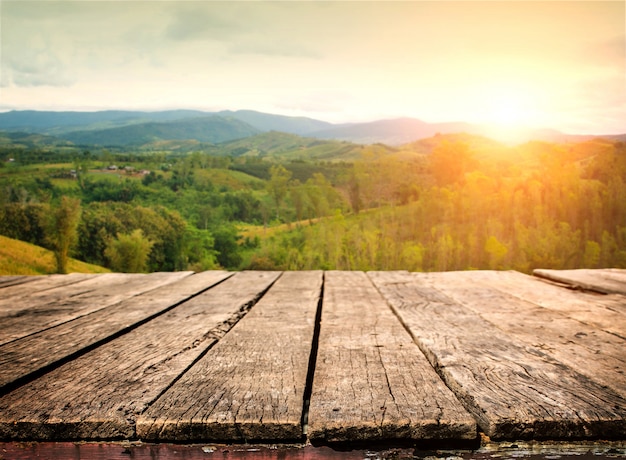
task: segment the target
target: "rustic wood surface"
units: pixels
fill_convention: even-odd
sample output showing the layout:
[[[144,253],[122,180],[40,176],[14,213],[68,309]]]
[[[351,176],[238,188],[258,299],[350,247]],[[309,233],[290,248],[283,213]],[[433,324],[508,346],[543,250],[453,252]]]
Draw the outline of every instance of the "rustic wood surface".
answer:
[[[527,300],[520,299],[512,295],[499,284],[493,282],[493,275],[499,272],[449,272],[429,275],[438,288],[442,290],[461,305],[475,312],[510,336],[534,349],[533,353],[539,356],[545,354],[602,385],[610,388],[626,399],[626,340],[604,331],[597,327],[569,317],[563,312],[548,309]]]
[[[35,277],[31,276],[19,275],[13,276],[0,276],[0,287],[5,287],[24,283],[35,280]]]
[[[14,282],[6,281],[0,285],[2,294],[0,301],[3,308],[8,308],[13,306],[10,302],[5,301],[10,298],[18,299],[31,296],[36,292],[59,288],[92,278],[98,278],[103,275],[83,274],[73,273],[65,275],[27,276],[15,277]],[[63,291],[59,291],[60,295],[56,298],[65,298]],[[28,282],[28,286],[19,286]],[[10,279],[14,277],[5,277]],[[41,302],[33,302],[36,304]]]
[[[306,272],[285,272],[272,288],[242,320],[137,420],[137,433],[140,438],[150,440],[200,441],[206,439],[231,441],[272,440],[293,440],[302,438],[303,403],[316,317],[322,287],[322,271]]]
[[[577,288],[609,294],[613,293],[626,295],[626,269],[593,269],[559,270],[537,269],[532,273],[536,276],[563,283],[571,286]]]
[[[413,274],[398,272],[377,272],[369,274],[397,313],[440,375],[473,415],[484,432],[493,439],[614,437],[622,436],[626,431],[626,399],[545,353],[530,347],[523,341],[507,333],[475,312],[459,303],[446,289],[451,286],[439,287],[441,274]]]
[[[177,272],[175,273],[156,273],[149,275],[125,274],[108,274],[97,277],[91,276],[74,283],[31,293],[30,283],[20,286],[23,293],[3,296],[0,302],[0,344],[6,343],[69,321],[151,290],[177,281],[191,274],[191,272]]]
[[[626,340],[626,300],[624,296],[615,294],[607,295],[590,292],[573,291],[544,282],[541,278],[532,277],[518,272],[508,271],[484,271],[479,275],[481,280],[485,280],[490,285],[519,299],[530,302],[547,309],[556,311],[568,317],[598,328]]]
[[[190,442],[306,442],[375,442],[383,440],[429,440],[445,446],[451,442],[484,435],[505,440],[607,438],[626,441],[626,295],[598,293],[513,272],[492,271],[418,274],[403,272],[210,272],[197,273],[62,275],[0,278],[0,368],[0,440],[132,440]],[[623,269],[586,272],[586,279],[609,279],[613,286],[622,281]]]
[[[179,282],[171,285],[171,278],[159,278],[161,287],[136,296],[139,291],[133,282],[134,289],[126,292],[129,297],[125,300],[101,309],[90,307],[96,311],[59,325],[5,344],[0,346],[0,390],[43,369],[97,344],[138,324],[207,288],[213,283],[218,282],[228,276],[227,272],[214,271],[188,276],[178,276]],[[141,282],[151,278],[139,278]],[[156,284],[148,283],[153,289]]]
[[[318,355],[308,420],[308,435],[312,441],[349,441],[395,439],[473,439],[477,436],[475,422],[437,375],[366,275],[361,272],[331,272],[325,274],[322,320]]]
[[[0,437],[15,439],[128,439],[135,436],[135,418],[162,393],[239,320],[276,279],[279,274],[275,272],[243,272],[236,275],[123,336],[86,354],[23,386],[0,399]],[[200,287],[208,287],[227,276],[220,272],[206,272],[183,280],[184,283],[197,277],[192,293]]]

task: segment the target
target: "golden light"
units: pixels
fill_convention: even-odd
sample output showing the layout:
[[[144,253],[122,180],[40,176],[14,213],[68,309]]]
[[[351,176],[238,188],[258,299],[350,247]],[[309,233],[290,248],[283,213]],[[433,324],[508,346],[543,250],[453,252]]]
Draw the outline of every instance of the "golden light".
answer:
[[[534,111],[531,106],[532,102],[531,93],[519,89],[497,88],[489,94],[486,107],[486,117],[492,124],[510,127],[520,127],[524,125],[534,125],[535,121]]]
[[[488,127],[487,135],[501,141],[510,142],[515,142],[521,137],[523,132],[531,129],[544,127],[539,105],[539,99],[537,93],[520,85],[504,85],[498,86],[494,85],[483,90],[483,99],[482,103],[483,111],[482,118]]]

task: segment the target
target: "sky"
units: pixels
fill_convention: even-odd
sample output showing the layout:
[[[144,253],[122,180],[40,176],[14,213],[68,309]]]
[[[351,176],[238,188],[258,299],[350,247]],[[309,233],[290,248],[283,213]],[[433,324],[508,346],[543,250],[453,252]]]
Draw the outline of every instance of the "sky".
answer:
[[[0,0],[0,111],[29,109],[89,111],[107,109],[157,110],[179,108],[213,111],[246,109],[293,116],[304,116],[332,122],[356,122],[409,116],[428,122],[458,121],[551,128],[578,134],[626,133],[626,1],[466,1],[210,1],[54,1]]]

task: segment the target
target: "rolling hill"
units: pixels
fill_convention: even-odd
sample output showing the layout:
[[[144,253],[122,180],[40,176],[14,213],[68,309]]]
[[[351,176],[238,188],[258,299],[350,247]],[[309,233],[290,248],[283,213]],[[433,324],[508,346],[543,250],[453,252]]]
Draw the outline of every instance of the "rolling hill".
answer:
[[[274,131],[320,139],[346,141],[362,144],[382,143],[396,146],[431,137],[437,134],[465,133],[497,138],[497,131],[485,126],[460,122],[442,123],[430,123],[412,118],[399,118],[362,123],[334,124],[306,117],[292,117],[248,110],[209,112],[190,110],[171,110],[150,112],[111,110],[95,112],[71,112],[15,111],[0,113],[0,131],[16,131],[52,135],[79,144],[113,146],[140,145],[157,142],[179,140],[213,143],[219,143],[267,132]],[[626,140],[626,134],[600,136],[594,135],[573,135],[550,129],[522,129],[516,129],[508,143],[521,143],[530,140],[543,140],[553,142],[577,142],[600,137],[612,140]]]
[[[444,134],[465,132],[470,133],[476,133],[480,131],[480,127],[466,123],[429,123],[411,118],[398,118],[364,123],[340,125],[310,133],[310,136],[321,138],[343,140],[365,144],[381,142],[392,145],[398,145],[424,138],[433,136],[438,133]]]
[[[241,139],[232,141],[209,147],[208,153],[238,157],[251,157],[270,158],[282,160],[304,160],[347,161],[361,158],[364,150],[363,146],[345,141],[325,140],[274,131],[272,131]],[[392,149],[385,146],[379,146],[386,151]]]
[[[21,241],[5,237],[0,235],[0,275],[42,275],[55,273],[56,268],[54,255],[51,251],[35,245]],[[70,259],[68,266],[68,272],[89,273],[99,273],[110,272],[106,268],[78,261],[74,259]]]
[[[0,129],[8,131],[22,131],[54,135],[80,130],[97,130],[149,122],[162,122],[171,121],[207,115],[203,112],[188,110],[175,110],[152,112],[113,110],[89,112],[65,111],[43,111],[25,110],[0,113]]]
[[[64,134],[63,138],[80,145],[125,146],[139,146],[144,144],[162,140],[187,140],[192,139],[201,142],[218,143],[251,136],[260,133],[257,129],[237,119],[214,116],[207,116],[164,122],[153,122],[134,124],[122,127],[97,130],[76,131]]]
[[[247,110],[240,110],[235,112],[229,111],[218,112],[217,115],[235,118],[249,124],[261,131],[279,131],[287,133],[302,135],[306,135],[312,132],[330,128],[334,126],[334,124],[305,117],[292,117],[280,115],[276,115]]]

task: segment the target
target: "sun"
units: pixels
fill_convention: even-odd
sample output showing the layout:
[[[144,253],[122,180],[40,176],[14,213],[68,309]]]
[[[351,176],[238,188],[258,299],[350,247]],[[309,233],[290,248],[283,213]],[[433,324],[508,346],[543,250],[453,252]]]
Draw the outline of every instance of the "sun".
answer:
[[[500,100],[493,104],[490,111],[492,122],[499,125],[508,126],[517,126],[527,121],[527,116],[524,109],[517,100]]]
[[[495,125],[512,128],[514,127],[519,128],[523,127],[529,124],[534,124],[534,115],[531,105],[531,101],[526,93],[510,90],[499,89],[494,91],[489,96],[486,102],[486,116],[489,122]]]
[[[481,105],[483,123],[488,127],[488,136],[507,142],[514,142],[523,137],[523,132],[540,126],[540,113],[538,109],[536,94],[520,85],[493,85],[483,91]]]

